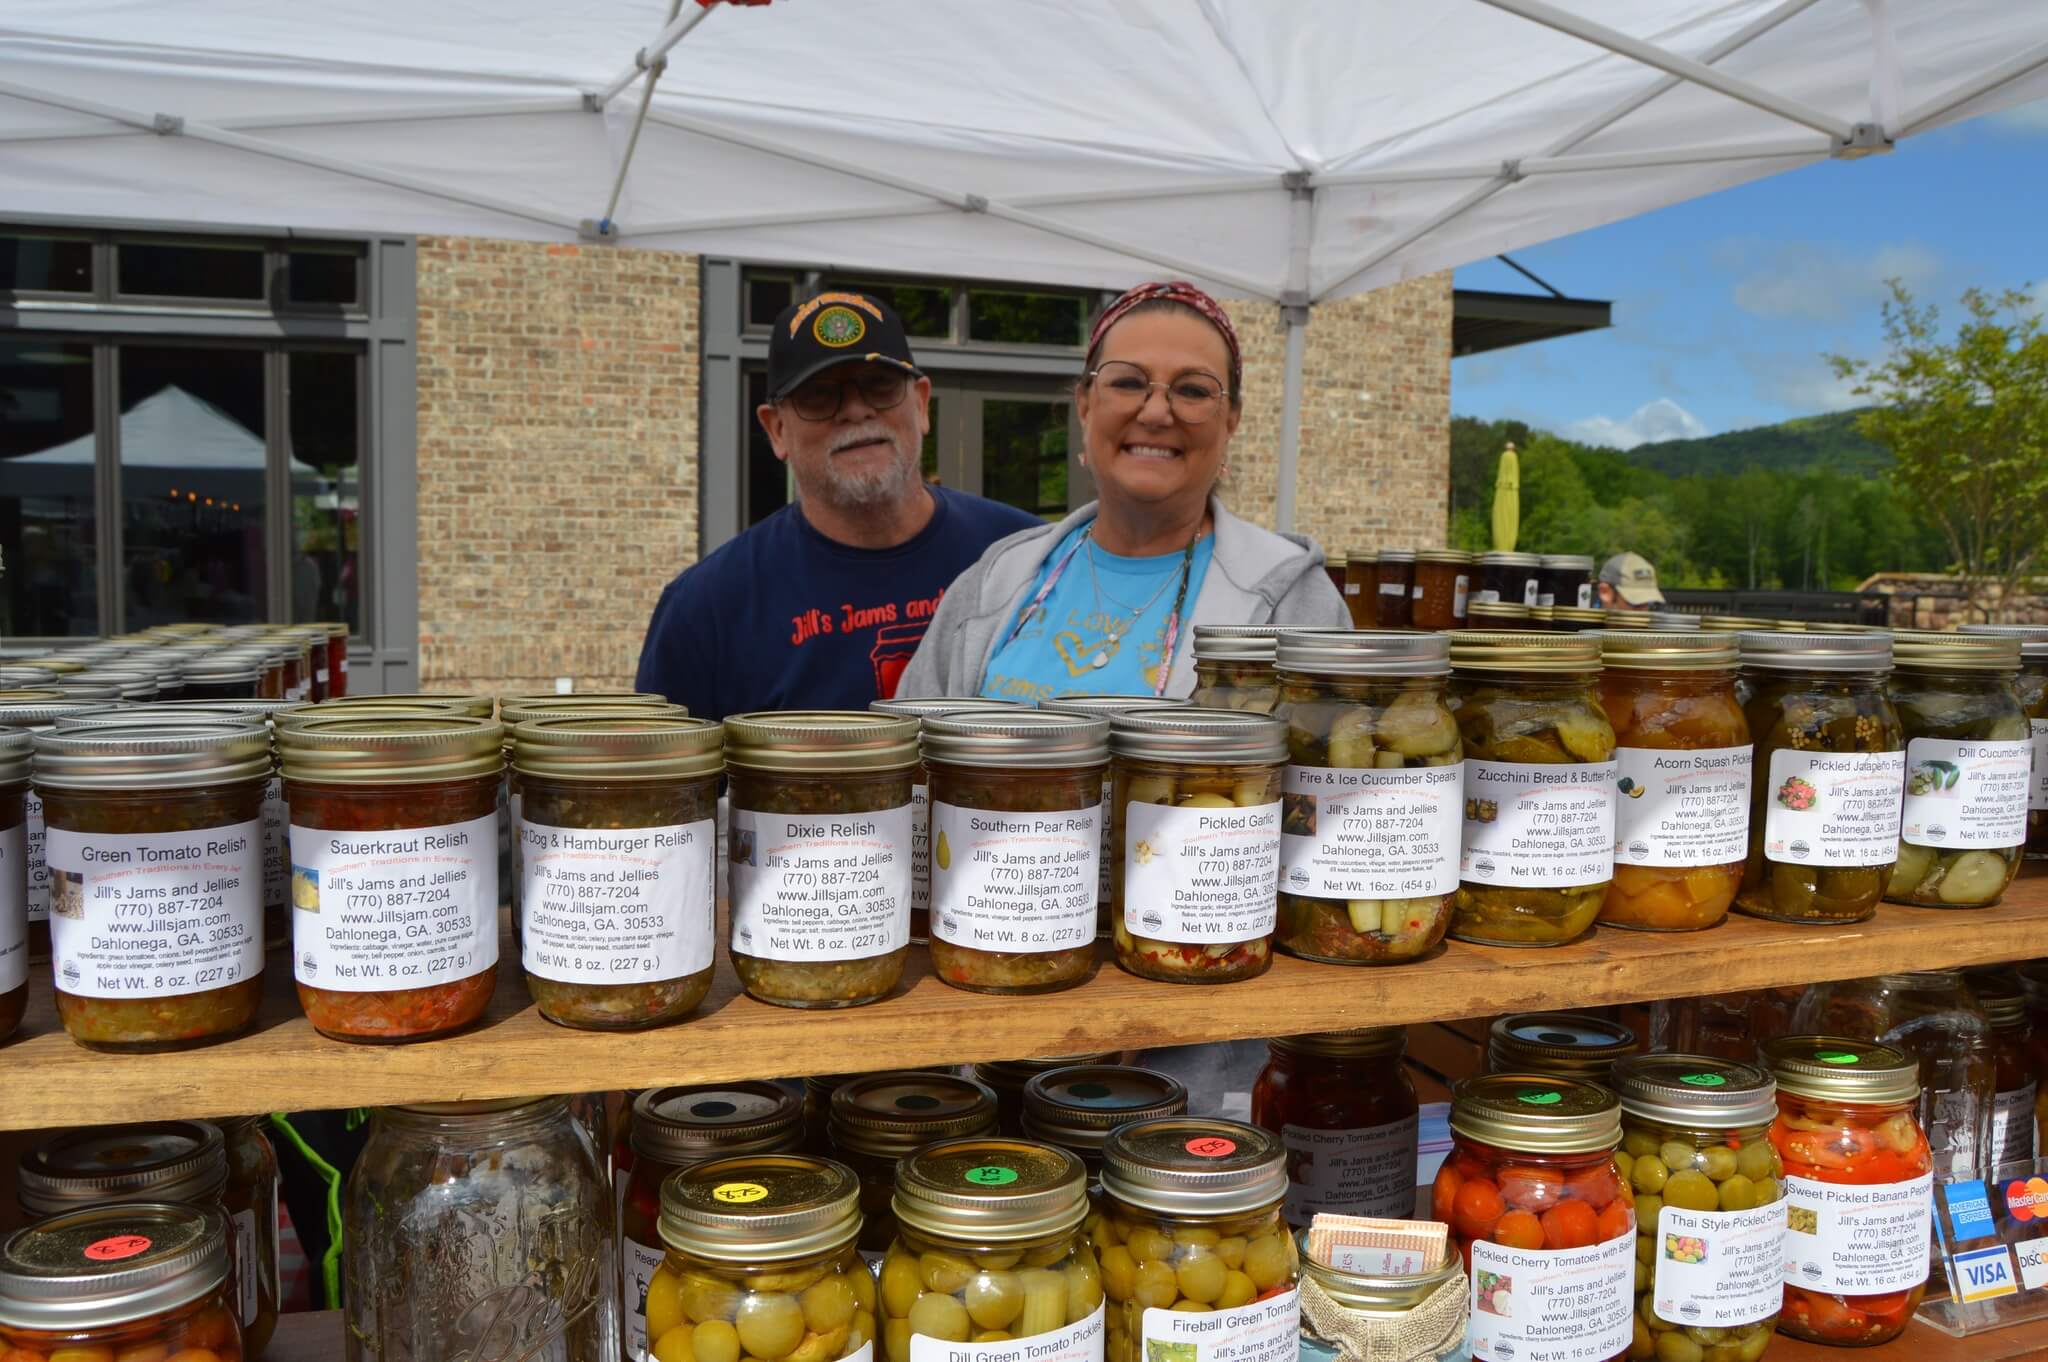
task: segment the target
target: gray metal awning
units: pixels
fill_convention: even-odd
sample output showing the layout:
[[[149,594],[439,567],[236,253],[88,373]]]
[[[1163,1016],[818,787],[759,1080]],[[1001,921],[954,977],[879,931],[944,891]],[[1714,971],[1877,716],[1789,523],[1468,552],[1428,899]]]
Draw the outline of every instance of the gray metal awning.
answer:
[[[1461,357],[1610,327],[1612,302],[1603,300],[1458,289],[1453,294],[1452,356]]]

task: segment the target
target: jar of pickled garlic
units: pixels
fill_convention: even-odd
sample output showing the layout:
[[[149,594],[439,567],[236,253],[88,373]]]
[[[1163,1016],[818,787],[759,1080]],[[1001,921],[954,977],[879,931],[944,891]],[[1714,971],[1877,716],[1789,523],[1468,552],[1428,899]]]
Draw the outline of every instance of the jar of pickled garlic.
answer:
[[[2033,1161],[2038,1151],[2034,1113],[2039,1088],[2028,1058],[2034,1030],[2020,981],[2010,969],[2003,967],[1966,972],[1967,983],[1981,1005],[1991,1028],[1988,1039],[1994,1074],[1994,1091],[1988,1147],[1987,1177],[2008,1164]]]
[[[747,993],[763,1002],[802,1009],[840,1009],[878,1001],[897,986],[908,953],[912,872],[912,784],[919,765],[918,720],[864,712],[796,711],[732,716],[725,720],[729,794],[730,954]],[[825,902],[836,906],[829,917],[815,912]]]
[[[1594,604],[1596,594],[1593,586],[1594,558],[1586,555],[1557,554],[1541,555],[1538,570],[1537,606],[1588,608]]]
[[[1550,946],[1570,942],[1592,926],[1613,878],[1615,735],[1595,690],[1600,671],[1600,643],[1594,635],[1463,631],[1450,635],[1450,701],[1462,738],[1465,759],[1461,870],[1450,934],[1463,940],[1495,945]]]
[[[1100,1178],[1104,1147],[1112,1131],[1131,1122],[1184,1114],[1189,1100],[1187,1089],[1171,1076],[1143,1068],[1105,1063],[1083,1063],[1038,1073],[1025,1085],[1021,1126],[1023,1137],[1064,1148],[1081,1159],[1092,1181]]]
[[[1287,724],[1289,755],[1283,786],[1278,948],[1294,956],[1339,964],[1380,964],[1413,960],[1436,948],[1448,927],[1458,883],[1463,781],[1461,737],[1444,695],[1449,646],[1442,635],[1418,633],[1288,633],[1280,637],[1281,717]]]
[[[1635,1315],[1631,1358],[1677,1356],[1755,1361],[1770,1344],[1784,1295],[1784,1167],[1768,1135],[1777,1112],[1773,1079],[1761,1068],[1697,1055],[1634,1055],[1617,1063],[1612,1081],[1622,1103],[1623,1145],[1616,1158],[1635,1199]]]
[[[1406,629],[1412,626],[1412,603],[1416,566],[1416,551],[1407,549],[1383,549],[1378,552],[1375,571],[1377,595],[1374,628]]]
[[[1471,598],[1476,559],[1471,553],[1450,549],[1425,549],[1418,551],[1412,594],[1411,622],[1414,628],[1439,631],[1466,627],[1468,606]]]
[[[1291,1226],[1304,1229],[1318,1213],[1408,1219],[1416,1213],[1416,1156],[1419,1122],[1418,1095],[1405,1070],[1406,1030],[1399,1026],[1277,1037],[1268,1042],[1269,1058],[1253,1086],[1251,1111],[1253,1123],[1278,1136],[1286,1153],[1289,1183],[1284,1204],[1284,1216]]]
[[[1554,1345],[1569,1337],[1578,1358],[1620,1362],[1632,1347],[1636,1243],[1635,1206],[1625,1190],[1615,1152],[1621,1138],[1619,1102],[1611,1092],[1592,1083],[1541,1075],[1501,1074],[1463,1080],[1455,1085],[1450,1120],[1454,1146],[1432,1185],[1433,1218],[1448,1223],[1471,1278],[1471,1354],[1480,1362],[1563,1355]],[[1571,1280],[1572,1291],[1535,1289],[1539,1281]]]
[[[1355,629],[1378,628],[1378,552],[1353,550],[1346,555],[1343,594]]]
[[[1904,739],[1899,716],[1885,692],[1884,679],[1893,666],[1890,634],[1800,634],[1751,631],[1740,634],[1740,663],[1753,691],[1744,706],[1755,745],[1748,855],[1736,907],[1749,915],[1796,923],[1848,923],[1868,919],[1887,889],[1898,855],[1899,811],[1904,787]]]
[[[829,1133],[833,1153],[859,1174],[862,1224],[859,1247],[877,1259],[894,1238],[893,1198],[898,1161],[929,1143],[942,1140],[995,1135],[998,1115],[995,1095],[984,1084],[946,1072],[898,1071],[858,1076],[840,1085],[831,1095]]]
[[[173,1050],[224,1038],[248,1026],[261,999],[263,960],[263,799],[271,769],[270,736],[259,724],[197,722],[151,729],[97,729],[37,734],[33,781],[42,800],[51,901],[52,953],[58,1014],[72,1038],[93,1049]],[[146,920],[148,931],[125,930]]]
[[[1089,1213],[1086,1174],[1080,1159],[1065,1150],[1023,1139],[955,1139],[926,1146],[906,1157],[899,1166],[893,1203],[897,1229],[879,1270],[883,1355],[887,1362],[912,1362],[937,1346],[954,1362],[993,1362],[1022,1355],[1011,1343],[1026,1340],[1033,1356],[1102,1358],[1105,1304],[1101,1268],[1082,1226]]]
[[[1436,1269],[1401,1275],[1380,1275],[1352,1266],[1367,1253],[1339,1247],[1337,1264],[1319,1262],[1308,1250],[1306,1230],[1296,1236],[1302,1269],[1300,1362],[1332,1362],[1363,1357],[1396,1362],[1468,1362],[1468,1286],[1460,1263],[1452,1259]],[[1377,1249],[1381,1262],[1392,1252]]]
[[[998,1106],[998,1129],[1003,1135],[1014,1136],[1020,1135],[1024,1103],[1024,1091],[1030,1080],[1038,1074],[1077,1065],[1114,1064],[1120,1053],[1112,1051],[1060,1056],[977,1062],[972,1067],[971,1076],[995,1093]]]
[[[1122,1124],[1105,1144],[1100,1198],[1088,1224],[1108,1302],[1106,1362],[1172,1358],[1179,1362],[1224,1362],[1228,1358],[1286,1357],[1295,1348],[1299,1325],[1300,1256],[1281,1212],[1287,1182],[1285,1153],[1277,1137],[1254,1126],[1215,1118],[1177,1116]]]
[[[1541,556],[1533,553],[1495,550],[1480,554],[1478,560],[1480,589],[1475,599],[1479,602],[1513,604],[1533,607],[1541,603]]]
[[[2022,662],[2014,689],[2029,719],[2032,748],[2031,777],[2028,789],[2028,832],[2024,857],[2029,860],[2048,860],[2048,625],[2017,626],[1964,624],[1961,632],[2002,634],[2019,638]]]
[[[1485,1065],[1486,1073],[1533,1073],[1573,1078],[1610,1087],[1610,1073],[1616,1061],[1637,1051],[1637,1037],[1631,1028],[1618,1021],[1585,1013],[1569,1012],[1515,1013],[1496,1018],[1489,1026]]]
[[[929,939],[930,871],[929,774],[921,761],[913,774],[913,804],[911,914],[911,943],[924,945]],[[964,712],[1015,712],[1026,707],[1014,701],[980,697],[932,697],[928,698],[878,700],[870,703],[871,712],[921,720],[925,717]]]
[[[1711,927],[1726,917],[1742,882],[1748,842],[1752,751],[1747,720],[1734,692],[1736,647],[1729,635],[1689,632],[1603,631],[1600,699],[1616,735],[1614,877],[1598,917],[1601,923],[1644,930],[1681,931]]]
[[[1220,983],[1255,977],[1269,969],[1276,921],[1282,774],[1287,754],[1287,728],[1274,718],[1239,712],[1190,708],[1118,714],[1111,720],[1112,783],[1113,938],[1118,964],[1139,977],[1171,982]]]
[[[1893,636],[1895,668],[1887,689],[1906,736],[1904,796],[1897,864],[1884,896],[1890,901],[1940,907],[1971,908],[1995,905],[2018,870],[2027,838],[2027,810],[2033,753],[2029,719],[2015,686],[2020,664],[2019,639],[2009,635],[1901,631]]]
[[[1278,681],[1275,674],[1275,647],[1280,628],[1268,625],[1198,625],[1194,626],[1193,650],[1196,684],[1188,702],[1199,707],[1244,710],[1264,714],[1271,714],[1278,700]]]
[[[17,1030],[27,1006],[29,965],[28,918],[28,836],[25,801],[30,789],[29,776],[33,741],[28,733],[0,727],[0,1042]]]
[[[1887,1342],[1901,1333],[1922,1299],[1929,1270],[1932,1164],[1928,1143],[1913,1115],[1920,1087],[1918,1066],[1910,1056],[1887,1045],[1838,1037],[1798,1036],[1766,1042],[1763,1055],[1779,1086],[1778,1115],[1769,1135],[1784,1164],[1788,1211],[1784,1300],[1779,1328],[1789,1336],[1820,1344],[1864,1346]]]
[[[495,720],[449,715],[341,718],[278,728],[277,741],[290,819],[295,978],[301,1006],[316,1029],[335,1040],[400,1043],[457,1031],[481,1018],[496,984],[499,951],[498,796],[502,767],[502,728]],[[432,935],[414,936],[407,927],[431,922]]]
[[[240,1362],[247,1354],[227,1294],[231,1255],[227,1219],[218,1208],[144,1202],[98,1206],[61,1213],[14,1232],[0,1243],[0,1356],[11,1362],[109,1362],[113,1359],[176,1358],[178,1362]]]

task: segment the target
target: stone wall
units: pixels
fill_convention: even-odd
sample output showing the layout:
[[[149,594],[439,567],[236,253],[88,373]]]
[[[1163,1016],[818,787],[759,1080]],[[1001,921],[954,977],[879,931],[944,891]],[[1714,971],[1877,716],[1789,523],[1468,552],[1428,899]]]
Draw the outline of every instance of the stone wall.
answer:
[[[1951,630],[1962,624],[1986,622],[1987,611],[1970,607],[1961,581],[1942,574],[1910,573],[1879,573],[1861,584],[1858,590],[1886,595],[1889,626],[1900,629]],[[2017,595],[2008,607],[1999,603],[1993,587],[1989,619],[2000,624],[2048,625],[2048,594]]]

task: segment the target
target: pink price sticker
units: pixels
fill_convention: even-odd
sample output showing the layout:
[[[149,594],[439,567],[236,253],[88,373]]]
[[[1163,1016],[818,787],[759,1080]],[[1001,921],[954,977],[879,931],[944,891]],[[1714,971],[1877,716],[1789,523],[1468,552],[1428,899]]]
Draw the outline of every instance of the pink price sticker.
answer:
[[[109,1237],[90,1244],[83,1251],[83,1255],[89,1260],[97,1262],[119,1261],[139,1255],[152,1247],[152,1240],[143,1235],[129,1234]]]
[[[1189,1140],[1184,1147],[1190,1154],[1203,1158],[1222,1158],[1237,1151],[1237,1143],[1225,1137],[1216,1136],[1206,1136]]]

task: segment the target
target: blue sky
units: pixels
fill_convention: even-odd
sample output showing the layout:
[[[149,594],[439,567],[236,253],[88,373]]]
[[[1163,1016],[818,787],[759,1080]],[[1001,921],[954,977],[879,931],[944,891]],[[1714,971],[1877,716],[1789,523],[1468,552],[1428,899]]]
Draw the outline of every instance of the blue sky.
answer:
[[[1459,359],[1453,363],[1452,408],[1456,415],[1520,419],[1570,437],[1615,446],[1728,431],[1858,405],[1821,358],[1829,351],[1870,358],[1881,351],[1880,305],[1886,276],[1902,276],[1921,299],[1941,303],[1945,322],[1964,287],[2030,287],[2048,308],[2048,101],[1910,139],[1887,156],[1807,167],[1612,225],[1513,252],[1513,257],[1570,296],[1613,299],[1614,327],[1605,331]],[[1495,260],[1457,270],[1460,287],[1527,292],[1534,286]]]

